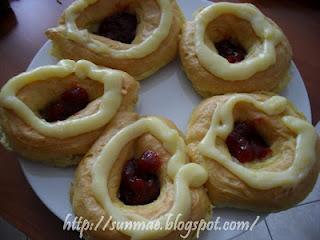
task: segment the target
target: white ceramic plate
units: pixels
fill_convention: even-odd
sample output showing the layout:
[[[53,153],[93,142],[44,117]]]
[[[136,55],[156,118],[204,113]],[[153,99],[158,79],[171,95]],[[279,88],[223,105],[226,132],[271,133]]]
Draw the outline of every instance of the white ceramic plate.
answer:
[[[136,110],[141,114],[154,115],[162,115],[174,121],[181,130],[185,131],[191,110],[202,100],[194,91],[181,69],[177,60],[164,68],[150,78],[141,82],[141,88],[139,102]],[[49,167],[22,160],[20,160],[21,165],[25,175],[33,189],[46,206],[58,217],[63,221],[68,213],[72,212],[69,200],[69,190],[73,175],[74,169],[62,169]],[[302,79],[296,67],[292,63],[291,72],[292,79],[289,85],[281,94],[290,99],[306,116],[311,121],[311,114],[308,96]],[[220,222],[241,220],[253,222],[257,214],[246,211],[242,211],[233,209],[214,209],[214,218],[221,217]],[[48,53],[52,43],[47,42],[38,52],[29,66],[28,70],[44,65],[54,64],[58,61]],[[178,0],[187,18],[191,19],[193,12],[199,8],[210,4],[209,2],[197,0]],[[232,238],[241,233],[241,231],[232,231],[221,231],[207,232],[202,235],[201,240],[210,239],[223,240]]]

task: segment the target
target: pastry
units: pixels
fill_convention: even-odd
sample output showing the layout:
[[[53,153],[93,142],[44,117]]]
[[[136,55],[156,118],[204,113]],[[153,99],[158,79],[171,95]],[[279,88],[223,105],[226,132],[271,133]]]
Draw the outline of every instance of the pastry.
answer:
[[[125,71],[134,77],[138,80],[144,79],[152,74],[168,63],[175,57],[178,50],[178,42],[184,18],[175,0],[113,0],[109,1],[99,0],[78,0],[65,10],[58,27],[48,29],[46,33],[48,37],[53,43],[53,49],[52,53],[60,58],[65,58],[77,60],[82,59],[87,59],[97,64]]]
[[[1,143],[26,158],[56,166],[64,166],[75,165],[88,150],[114,116],[123,111],[132,111],[137,100],[139,85],[131,76],[124,72],[97,66],[85,60],[75,62],[71,60],[62,60],[56,65],[44,66],[21,74],[9,80],[2,88],[0,94],[0,123],[2,130]]]
[[[187,76],[192,83],[195,90],[204,97],[226,93],[239,92],[269,91],[276,92],[285,87],[289,80],[288,71],[291,63],[292,51],[289,42],[279,27],[271,20],[265,16],[253,5],[245,3],[241,4],[233,3],[215,3],[195,14],[194,20],[186,23],[183,29],[182,37],[180,43],[180,56],[183,68]]]
[[[186,139],[188,146],[188,152],[192,161],[200,164],[209,172],[209,179],[206,185],[210,199],[215,206],[222,207],[233,207],[265,212],[283,210],[291,207],[305,198],[312,189],[318,177],[320,162],[320,143],[314,128],[289,102],[286,98],[268,93],[256,93],[252,94],[234,94],[211,97],[203,101],[193,112],[189,122]]]
[[[71,203],[76,216],[81,216],[96,228],[85,233],[85,238],[98,240],[109,239],[119,240],[126,239],[183,239],[179,236],[186,233],[170,227],[166,228],[165,223],[175,221],[205,221],[211,214],[211,205],[203,186],[207,179],[207,173],[200,165],[193,163],[188,163],[188,159],[184,140],[170,121],[161,118],[149,116],[140,118],[136,113],[121,113],[109,124],[106,130],[81,161],[77,168],[71,192]],[[119,223],[138,222],[142,224],[159,224],[160,228],[151,227],[142,231],[138,229],[111,229],[107,222],[111,215],[113,221]],[[192,239],[193,234],[189,234],[186,239]],[[100,226],[108,226],[104,229]]]

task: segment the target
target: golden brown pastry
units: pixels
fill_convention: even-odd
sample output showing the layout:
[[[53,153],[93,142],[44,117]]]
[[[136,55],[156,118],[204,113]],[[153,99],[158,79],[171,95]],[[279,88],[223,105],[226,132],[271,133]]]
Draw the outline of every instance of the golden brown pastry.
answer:
[[[132,111],[137,100],[139,85],[131,76],[124,72],[97,66],[85,60],[75,62],[71,60],[62,60],[57,65],[45,66],[21,74],[9,80],[3,87],[0,94],[0,123],[3,135],[1,143],[26,158],[56,166],[67,166],[77,164],[101,133],[107,124],[119,113],[125,111]]]
[[[195,90],[204,97],[226,93],[239,92],[270,91],[278,91],[285,87],[289,80],[288,71],[291,63],[292,51],[289,42],[279,27],[271,20],[265,16],[253,5],[245,3],[241,4],[231,3],[215,3],[195,14],[194,20],[186,23],[183,29],[182,37],[180,43],[180,56],[185,73],[192,83]]]
[[[176,55],[178,48],[178,43],[182,25],[184,21],[184,17],[180,9],[175,0],[113,0],[109,1],[99,0],[77,0],[66,9],[60,20],[58,27],[48,29],[46,33],[48,37],[53,43],[53,54],[60,58],[65,58],[77,60],[82,59],[87,59],[97,64],[125,71],[134,77],[138,80],[144,79],[152,74],[171,61]]]
[[[191,160],[202,165],[209,172],[209,179],[206,185],[209,196],[213,204],[219,207],[233,207],[265,212],[270,211],[277,211],[289,208],[304,199],[313,188],[318,176],[320,163],[320,143],[314,128],[285,98],[267,93],[255,93],[253,94],[234,94],[212,97],[205,100],[193,111],[188,127],[187,137],[188,151]]]
[[[182,239],[179,234],[184,234],[188,239],[192,239],[194,234],[187,235],[185,232],[170,228],[165,230],[165,222],[177,221],[204,221],[210,216],[211,208],[210,202],[202,185],[207,179],[207,172],[200,165],[188,162],[185,143],[172,122],[158,117],[145,117],[139,118],[137,114],[131,113],[121,113],[110,123],[105,131],[78,165],[71,191],[71,202],[76,216],[81,216],[95,226],[99,225],[96,229],[85,233],[85,237],[96,240],[111,239],[117,240],[132,239]],[[149,224],[157,222],[163,230],[157,230],[152,227],[147,231],[131,230],[110,230],[110,225],[104,229],[100,226],[105,226],[110,216],[114,222],[137,222]]]

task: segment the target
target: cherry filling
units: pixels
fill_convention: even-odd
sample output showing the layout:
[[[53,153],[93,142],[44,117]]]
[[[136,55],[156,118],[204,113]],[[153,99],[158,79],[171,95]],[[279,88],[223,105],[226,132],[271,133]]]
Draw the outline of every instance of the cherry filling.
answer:
[[[253,123],[248,121],[243,122],[239,122],[235,123],[233,131],[229,134],[226,140],[226,143],[230,152],[232,156],[239,160],[242,163],[248,162],[252,161],[256,159],[260,160],[264,158],[272,152],[268,145],[261,136],[260,136]]]
[[[123,12],[106,18],[102,21],[99,27],[97,34],[111,39],[114,40],[129,44],[134,40],[136,33],[137,23],[137,19],[135,15],[128,13]]]
[[[215,43],[215,46],[218,51],[219,55],[220,55],[227,59],[229,63],[236,63],[242,61],[245,57],[247,53],[245,49],[239,44],[238,44],[231,40],[222,40],[222,41]]]
[[[161,162],[159,157],[157,153],[149,150],[143,153],[139,159],[132,159],[128,161],[123,170],[122,175],[119,194],[119,199],[127,205],[141,205],[148,204],[152,202],[157,199],[160,193],[160,182],[157,174],[161,166]]]
[[[89,102],[89,97],[87,92],[84,88],[78,87],[74,87],[69,89],[62,93],[62,94],[58,100],[49,104],[49,105],[40,111],[40,115],[48,122],[55,122],[60,120],[64,120],[79,111],[86,107]]]

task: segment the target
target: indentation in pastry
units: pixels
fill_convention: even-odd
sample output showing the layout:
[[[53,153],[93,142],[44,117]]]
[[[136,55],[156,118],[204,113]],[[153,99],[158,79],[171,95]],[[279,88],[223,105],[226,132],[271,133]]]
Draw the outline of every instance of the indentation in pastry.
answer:
[[[137,25],[138,24],[136,16],[133,14],[125,12],[123,12],[105,18],[99,25],[98,30],[96,33],[97,34],[104,37],[117,41],[124,43],[131,44],[134,39],[136,35],[136,31]]]
[[[235,63],[240,62],[245,59],[246,54],[247,54],[245,49],[238,43],[235,41],[231,39],[230,40],[226,39],[218,42],[214,43],[217,50],[219,54],[220,55],[227,59],[229,63]]]
[[[42,118],[49,122],[53,122],[65,120],[69,117],[75,114],[86,107],[90,102],[88,94],[85,89],[76,85],[64,91],[58,99],[50,103],[38,112]]]
[[[234,124],[234,129],[229,134],[226,140],[226,144],[231,155],[239,161],[243,163],[248,162],[255,160],[261,160],[268,156],[272,151],[270,147],[256,129],[255,124],[259,122],[261,123],[260,119],[256,119],[252,121],[236,122]]]

